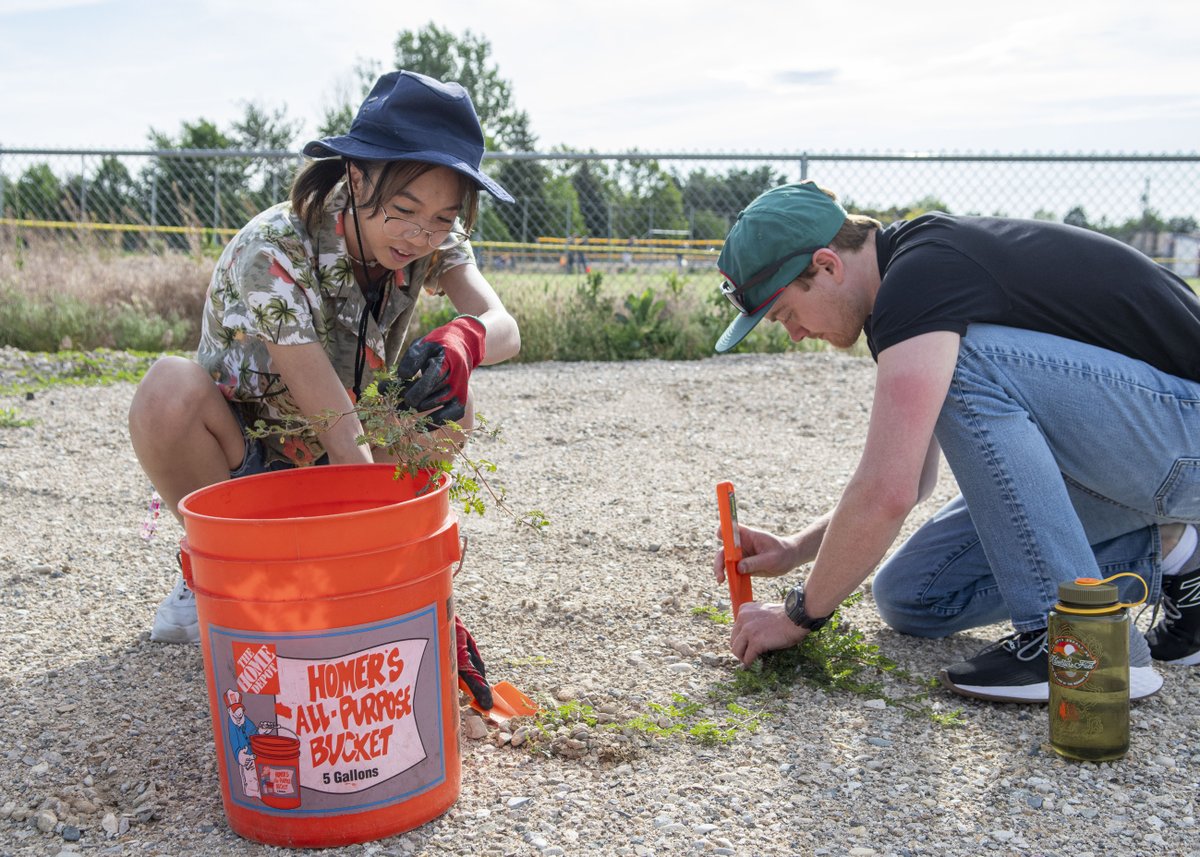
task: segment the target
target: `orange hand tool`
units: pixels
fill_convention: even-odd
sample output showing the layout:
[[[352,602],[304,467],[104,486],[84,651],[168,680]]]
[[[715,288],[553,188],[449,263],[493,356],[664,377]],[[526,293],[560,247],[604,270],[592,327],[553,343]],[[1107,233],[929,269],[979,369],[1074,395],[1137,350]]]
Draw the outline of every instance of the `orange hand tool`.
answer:
[[[539,711],[538,706],[526,695],[506,680],[492,686],[493,700],[493,709],[484,709],[476,702],[466,682],[459,678],[459,687],[470,699],[470,707],[497,724],[502,725],[514,717],[534,715]]]
[[[753,600],[751,576],[738,573],[737,566],[743,555],[738,527],[736,501],[734,488],[731,482],[726,481],[717,484],[717,494],[725,562],[725,571],[730,590],[733,614],[735,619],[742,604]]]

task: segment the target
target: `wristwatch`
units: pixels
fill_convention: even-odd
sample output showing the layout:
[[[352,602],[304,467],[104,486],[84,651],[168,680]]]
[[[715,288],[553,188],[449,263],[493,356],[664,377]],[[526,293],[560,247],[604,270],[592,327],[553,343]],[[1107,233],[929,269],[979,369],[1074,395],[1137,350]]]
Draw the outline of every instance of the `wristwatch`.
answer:
[[[812,618],[805,610],[805,593],[804,584],[800,583],[793,587],[787,594],[784,604],[786,613],[791,621],[798,626],[812,632],[819,630],[828,622],[830,617]]]

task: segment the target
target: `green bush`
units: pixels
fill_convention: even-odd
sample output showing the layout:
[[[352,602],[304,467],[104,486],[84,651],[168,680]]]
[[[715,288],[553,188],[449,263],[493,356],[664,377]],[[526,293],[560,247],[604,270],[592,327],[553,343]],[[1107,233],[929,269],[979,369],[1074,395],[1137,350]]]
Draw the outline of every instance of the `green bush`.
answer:
[[[130,304],[113,308],[97,307],[79,298],[67,296],[38,300],[28,298],[13,288],[0,288],[0,343],[28,351],[54,351],[73,348],[88,350],[99,348],[134,351],[155,351],[192,343],[196,323],[177,318],[164,318],[145,308]]]

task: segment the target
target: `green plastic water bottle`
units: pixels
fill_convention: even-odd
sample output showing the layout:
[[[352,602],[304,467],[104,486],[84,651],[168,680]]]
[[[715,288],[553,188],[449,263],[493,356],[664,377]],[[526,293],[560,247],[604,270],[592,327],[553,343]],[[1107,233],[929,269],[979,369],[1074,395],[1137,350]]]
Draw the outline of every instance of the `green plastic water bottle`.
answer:
[[[1048,630],[1049,690],[1049,729],[1051,746],[1061,756],[1077,760],[1097,762],[1122,758],[1129,749],[1129,607],[1137,605],[1119,602],[1117,586],[1110,582],[1120,576],[1140,577],[1131,573],[1124,573],[1104,579],[1080,578],[1059,584],[1059,602],[1049,614]]]

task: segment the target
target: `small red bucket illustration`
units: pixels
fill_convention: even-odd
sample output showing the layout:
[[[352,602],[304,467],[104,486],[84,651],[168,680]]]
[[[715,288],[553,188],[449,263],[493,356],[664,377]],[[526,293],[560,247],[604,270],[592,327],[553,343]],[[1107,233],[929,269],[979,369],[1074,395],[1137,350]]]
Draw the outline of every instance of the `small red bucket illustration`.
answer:
[[[255,764],[261,799],[264,804],[279,809],[295,809],[301,804],[299,770],[300,744],[299,738],[267,734],[256,734],[249,738],[250,746],[255,756]]]

